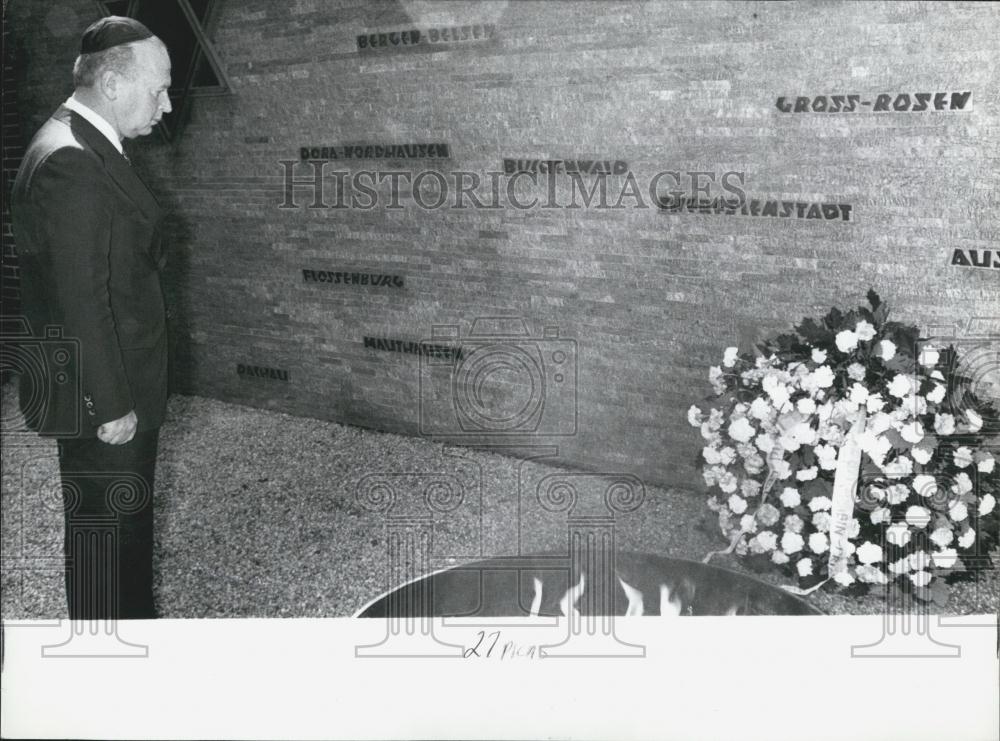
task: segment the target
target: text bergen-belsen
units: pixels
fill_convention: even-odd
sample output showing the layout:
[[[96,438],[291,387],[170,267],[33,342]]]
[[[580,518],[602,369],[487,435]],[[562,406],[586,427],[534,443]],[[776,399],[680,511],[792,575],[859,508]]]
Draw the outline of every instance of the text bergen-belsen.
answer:
[[[423,46],[430,44],[445,44],[457,42],[484,41],[493,39],[495,35],[495,24],[469,24],[463,26],[422,29],[411,29],[396,31],[362,34],[356,37],[357,46],[359,51],[378,48],[401,48]]]

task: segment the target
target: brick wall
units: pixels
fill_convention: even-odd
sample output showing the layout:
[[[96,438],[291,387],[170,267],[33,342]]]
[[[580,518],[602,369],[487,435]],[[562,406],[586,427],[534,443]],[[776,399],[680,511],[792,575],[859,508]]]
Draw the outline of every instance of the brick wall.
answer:
[[[525,385],[527,363],[541,362],[546,404],[534,430],[574,434],[558,437],[522,436],[511,441],[558,444],[563,462],[593,470],[628,471],[653,482],[690,483],[698,441],[684,419],[689,404],[708,393],[707,372],[726,346],[771,334],[834,305],[855,306],[873,286],[901,318],[929,327],[999,313],[996,270],[951,265],[953,250],[990,250],[997,244],[998,8],[995,4],[842,3],[344,2],[222,2],[213,36],[234,87],[233,96],[195,100],[182,140],[171,146],[149,137],[136,156],[171,215],[168,288],[175,318],[178,388],[218,398],[409,434],[446,429],[438,377],[417,355],[364,347],[365,336],[415,341],[431,337],[436,325],[457,325],[460,344],[498,351],[465,376],[486,378],[484,393],[504,410],[531,409],[543,387]],[[498,171],[503,158],[623,161],[640,184],[647,209],[630,196],[620,208],[516,208],[482,209],[421,209],[405,186],[400,209],[312,208],[309,187],[295,190],[296,208],[285,208],[284,173],[303,146],[439,143],[449,146],[447,160],[341,160],[327,165],[327,202],[334,202],[335,170]],[[31,53],[20,79],[26,128],[33,130],[66,94],[77,34],[95,16],[91,2],[22,2],[12,3],[9,20]],[[743,172],[747,197],[827,205],[789,216],[667,213],[652,206],[645,187],[659,171],[698,172]],[[476,317],[522,318],[531,338],[502,354],[499,341],[465,341]],[[302,270],[400,275],[403,287],[305,281]],[[576,375],[557,380],[553,352],[576,347]],[[412,29],[437,42],[412,47],[389,33]],[[442,41],[443,28],[467,26],[470,40]],[[547,192],[520,179],[517,195],[523,201]],[[569,202],[569,177],[559,175],[556,200]],[[613,204],[625,178],[607,177]],[[576,346],[542,338],[547,327]],[[476,398],[464,400],[474,424]],[[946,110],[933,111],[939,91]],[[854,112],[820,112],[853,105]]]

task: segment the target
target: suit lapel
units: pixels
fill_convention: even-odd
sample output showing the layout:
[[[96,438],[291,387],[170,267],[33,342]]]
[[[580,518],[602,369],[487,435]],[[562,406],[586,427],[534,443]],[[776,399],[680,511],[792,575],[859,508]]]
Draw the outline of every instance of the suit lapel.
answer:
[[[140,212],[150,221],[157,222],[162,218],[163,213],[155,197],[132,167],[105,136],[83,117],[63,106],[56,113],[53,117],[66,121],[75,135],[82,139],[102,160],[109,175],[126,195],[134,202]]]

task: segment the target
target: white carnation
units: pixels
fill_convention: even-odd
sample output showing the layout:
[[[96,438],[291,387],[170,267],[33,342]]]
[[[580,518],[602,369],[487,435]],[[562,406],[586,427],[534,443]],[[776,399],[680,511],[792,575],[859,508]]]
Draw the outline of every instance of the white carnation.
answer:
[[[727,347],[724,353],[723,366],[730,368],[734,366],[738,356],[738,347]]]
[[[781,503],[787,508],[792,508],[798,506],[801,502],[801,498],[797,489],[791,487],[787,487],[781,492],[780,499]]]
[[[822,554],[828,550],[829,543],[827,535],[823,533],[818,532],[810,534],[808,542],[810,550],[817,554]]]
[[[727,472],[722,475],[719,478],[718,484],[721,490],[725,493],[730,494],[736,491],[738,487],[738,480],[736,476],[730,472]]]
[[[783,535],[781,541],[781,549],[787,554],[793,554],[801,551],[804,544],[803,538],[797,533],[789,531],[786,531]]]
[[[896,460],[881,467],[886,476],[892,478],[901,478],[913,474],[912,461],[908,456],[899,456]]]
[[[887,362],[895,356],[896,352],[896,345],[890,340],[883,340],[879,343],[878,350],[878,355],[882,360]]]
[[[986,493],[980,499],[978,507],[978,514],[981,516],[985,516],[991,513],[994,509],[996,505],[996,499],[992,494]]]
[[[885,406],[885,402],[880,394],[876,393],[877,394],[870,394],[866,402],[867,411],[871,414],[878,412]]]
[[[924,437],[923,425],[918,421],[914,421],[904,425],[900,431],[901,437],[906,441],[912,444],[918,444]]]
[[[931,346],[927,346],[920,351],[918,362],[925,367],[935,367],[939,361],[940,355],[938,350]]]
[[[696,427],[700,427],[704,420],[702,411],[696,406],[692,405],[688,411],[687,418],[690,425]]]
[[[954,433],[956,429],[955,421],[953,415],[949,414],[936,414],[935,417],[934,424],[935,432],[940,435],[950,435]]]
[[[847,353],[853,350],[857,347],[859,339],[858,335],[854,331],[848,330],[843,330],[837,334],[835,340],[837,348],[843,353]]]
[[[891,505],[899,504],[905,501],[909,496],[909,488],[902,484],[893,484],[887,488],[886,493],[887,502]]]
[[[744,416],[733,421],[730,425],[728,429],[729,436],[733,439],[739,442],[747,442],[753,438],[755,434],[755,430],[749,421]]]
[[[764,550],[765,551],[771,551],[775,549],[777,545],[777,535],[772,531],[766,530],[757,534],[755,538]]]
[[[916,528],[923,528],[930,522],[930,510],[922,506],[912,505],[907,510],[905,516],[906,522],[910,525]]]
[[[896,374],[888,386],[888,391],[891,395],[901,399],[906,397],[912,392],[912,385],[909,377],[903,374]]]
[[[952,491],[959,496],[972,492],[973,488],[973,485],[969,475],[964,472],[961,472],[954,477],[954,484],[952,487]]]
[[[832,502],[830,498],[826,496],[818,496],[811,499],[808,504],[810,510],[816,512],[831,509]]]
[[[958,558],[958,555],[956,550],[952,548],[946,548],[933,553],[933,562],[935,567],[948,569],[954,566]]]
[[[898,522],[890,525],[886,530],[886,537],[889,543],[901,547],[905,546],[911,540],[911,535],[909,527],[906,523]]]
[[[953,533],[951,527],[939,527],[934,530],[931,535],[930,538],[934,544],[941,548],[948,546],[953,540]]]
[[[881,507],[873,510],[870,514],[870,519],[873,524],[879,524],[891,521],[891,510],[885,507]]]
[[[857,548],[856,555],[859,562],[863,564],[871,564],[881,562],[883,558],[883,552],[881,547],[869,541],[867,541]]]
[[[796,408],[801,414],[809,416],[813,414],[816,410],[816,403],[810,398],[806,397],[799,400],[796,404]]]
[[[956,467],[961,468],[965,468],[971,465],[973,461],[973,457],[971,449],[965,446],[961,446],[954,451],[954,462]]]
[[[866,372],[865,367],[861,364],[856,362],[850,364],[847,369],[847,374],[851,379],[859,382],[864,380]]]
[[[806,469],[799,470],[796,474],[796,479],[800,481],[807,481],[815,479],[818,474],[818,470],[816,466],[813,466]]]
[[[977,469],[979,472],[989,474],[993,472],[995,465],[995,458],[989,453],[982,452],[977,454]]]
[[[835,375],[831,369],[828,366],[824,365],[816,369],[810,376],[814,385],[818,388],[829,388],[834,383]]]
[[[909,577],[916,587],[926,587],[929,583],[931,579],[931,575],[926,571],[920,571],[909,574]]]
[[[935,477],[927,474],[922,474],[914,477],[912,484],[914,491],[919,495],[923,497],[933,497],[938,491],[937,481]]]
[[[846,569],[833,575],[832,579],[842,586],[849,586],[855,582],[855,578]]]
[[[856,325],[855,332],[860,340],[866,342],[871,340],[876,336],[876,332],[874,326],[865,320],[862,320]]]
[[[833,446],[827,445],[818,445],[814,449],[820,467],[824,470],[835,470],[837,463],[838,451]]]
[[[946,392],[944,386],[940,384],[935,384],[934,389],[930,392],[926,394],[926,400],[934,404],[939,404],[943,401]]]
[[[747,505],[746,500],[735,493],[728,498],[727,503],[731,511],[735,514],[741,514],[746,511]]]

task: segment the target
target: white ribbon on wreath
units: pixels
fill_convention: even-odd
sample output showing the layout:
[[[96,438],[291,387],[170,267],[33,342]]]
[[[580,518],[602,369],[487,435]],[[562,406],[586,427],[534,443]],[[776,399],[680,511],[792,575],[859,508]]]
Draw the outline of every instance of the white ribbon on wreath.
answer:
[[[818,589],[835,576],[847,570],[847,544],[849,540],[847,533],[857,499],[857,488],[860,475],[862,456],[862,444],[861,439],[865,432],[867,420],[866,409],[862,406],[838,452],[832,494],[830,537],[827,578],[807,589],[783,585],[788,592],[805,596]],[[778,479],[777,464],[783,460],[785,451],[780,441],[780,436],[806,418],[795,411],[778,420],[778,430],[772,434],[773,445],[766,460],[768,472],[762,487],[759,504],[754,515],[766,501],[768,494]],[[734,535],[727,549],[709,552],[703,559],[703,563],[708,563],[713,556],[731,554],[746,534],[741,530]]]

